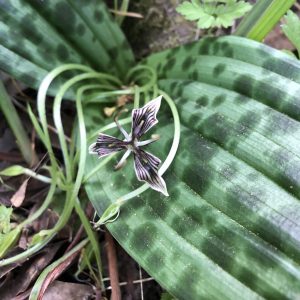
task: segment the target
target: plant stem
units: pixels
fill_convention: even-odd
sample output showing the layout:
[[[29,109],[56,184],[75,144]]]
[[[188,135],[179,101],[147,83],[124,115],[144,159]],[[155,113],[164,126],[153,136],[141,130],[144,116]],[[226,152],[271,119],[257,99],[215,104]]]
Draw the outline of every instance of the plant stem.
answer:
[[[121,5],[120,7],[120,11],[124,13],[126,13],[128,9],[129,4],[129,0],[123,0]],[[116,18],[116,20],[120,27],[121,27],[122,24],[124,20],[125,16],[119,15],[117,15]]]
[[[247,14],[239,25],[234,35],[243,36],[253,40],[262,41],[266,36],[273,28],[281,18],[297,0],[284,0],[286,1],[278,0],[259,0],[254,6],[251,11]]]
[[[13,104],[1,80],[0,82],[0,107],[7,121],[17,140],[18,146],[25,160],[30,166],[37,163],[38,159],[36,154],[34,150],[32,149],[31,144],[23,125]]]
[[[98,279],[101,289],[104,290],[103,280],[102,273],[102,267],[99,244],[95,235],[95,234],[90,225],[90,223],[81,207],[79,199],[77,198],[75,202],[75,209],[78,215],[85,230],[89,240],[93,249],[97,265],[99,278]]]
[[[105,233],[105,239],[107,243],[107,254],[108,262],[109,274],[112,291],[111,299],[114,300],[121,300],[121,293],[119,283],[119,277],[118,272],[117,259],[115,247],[113,238],[110,233],[107,230]]]

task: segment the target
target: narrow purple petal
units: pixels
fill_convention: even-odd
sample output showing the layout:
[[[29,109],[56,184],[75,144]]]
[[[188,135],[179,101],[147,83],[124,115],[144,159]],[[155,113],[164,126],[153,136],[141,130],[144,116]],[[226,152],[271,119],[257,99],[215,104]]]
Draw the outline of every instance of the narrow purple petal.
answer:
[[[156,124],[158,123],[158,121],[156,117],[156,115],[160,107],[162,96],[160,96],[151,101],[143,107],[138,109],[134,109],[132,112],[132,139],[136,138],[138,139],[152,127]]]
[[[153,189],[162,193],[167,196],[168,196],[168,194],[165,182],[162,177],[158,174],[158,167],[161,161],[158,158],[151,154],[147,152],[140,149],[137,149],[134,154],[134,164],[136,175],[138,179],[138,180],[147,182],[150,186]]]
[[[100,157],[103,157],[122,150],[126,149],[126,147],[127,143],[114,137],[104,134],[100,133],[96,143],[91,144],[89,148],[89,153],[92,154],[96,154]]]

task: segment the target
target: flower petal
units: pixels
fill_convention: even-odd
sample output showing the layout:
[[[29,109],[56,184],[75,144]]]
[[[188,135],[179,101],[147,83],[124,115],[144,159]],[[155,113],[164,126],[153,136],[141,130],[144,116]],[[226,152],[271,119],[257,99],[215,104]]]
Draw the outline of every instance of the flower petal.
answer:
[[[89,147],[89,153],[92,154],[96,154],[100,156],[98,157],[103,157],[122,150],[126,149],[127,143],[114,137],[104,134],[100,133],[96,143],[91,144]]]
[[[138,109],[133,109],[132,114],[132,139],[136,138],[138,139],[152,127],[159,122],[156,118],[156,115],[160,107],[162,96],[160,96],[151,101],[143,107]]]
[[[158,167],[161,161],[158,158],[151,154],[147,152],[140,149],[137,149],[134,153],[134,164],[136,175],[138,179],[138,180],[147,182],[150,186],[153,189],[162,193],[167,196],[168,196],[168,194],[165,182],[162,177],[158,174]]]

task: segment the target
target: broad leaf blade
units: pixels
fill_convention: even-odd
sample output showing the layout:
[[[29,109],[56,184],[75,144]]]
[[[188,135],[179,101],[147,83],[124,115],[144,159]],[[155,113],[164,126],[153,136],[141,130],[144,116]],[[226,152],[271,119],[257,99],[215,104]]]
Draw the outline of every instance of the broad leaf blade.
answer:
[[[107,11],[106,6],[104,1],[98,0],[87,1],[83,0],[68,0],[68,1],[90,28],[96,38],[109,55],[116,66],[120,75],[121,76],[125,76],[131,66],[133,66],[135,59],[129,44],[116,21],[112,18],[111,14]]]
[[[2,1],[0,5],[0,44],[2,56],[0,58],[0,68],[34,88],[38,88],[40,82],[47,73],[57,66],[67,63],[79,63],[92,66],[96,70],[119,76],[123,76],[134,62],[132,52],[121,30],[111,16],[103,1],[97,0],[91,1],[87,4],[81,5],[78,0],[74,5],[69,1],[30,1],[13,0],[11,1]],[[118,55],[117,61],[114,53],[109,51],[103,41],[110,41],[113,40]],[[105,22],[97,22],[95,15],[97,10],[97,16],[100,14]],[[124,60],[119,63],[124,53]],[[78,10],[78,4],[83,9]],[[109,27],[110,31],[105,30]]]
[[[300,83],[300,69],[299,62],[287,54],[260,43],[244,38],[232,36],[224,36],[219,38],[211,37],[202,38],[199,42],[193,42],[180,47],[178,47],[153,54],[145,59],[144,63],[152,66],[158,71],[160,78],[164,78],[171,69],[172,66],[179,70],[184,69],[191,66],[193,58],[200,54],[221,57],[231,58],[257,66],[262,67],[268,70],[297,82]],[[191,71],[188,75],[192,78]]]
[[[235,45],[230,49],[231,58],[223,58],[230,52],[219,50],[224,38],[208,41],[205,47],[182,47],[152,56],[146,62],[157,68],[160,78],[170,78],[159,81],[159,85],[174,98],[180,112],[182,124],[182,138],[179,150],[170,170],[164,176],[171,196],[166,198],[153,191],[147,191],[124,205],[118,219],[107,227],[123,247],[157,280],[172,294],[181,299],[211,298],[216,299],[231,299],[269,297],[294,299],[300,292],[300,267],[298,263],[300,255],[300,209],[299,147],[297,142],[300,136],[299,114],[294,113],[298,108],[299,101],[296,95],[300,87],[295,71],[292,75],[285,69],[274,67],[280,65],[293,70],[300,70],[300,65],[274,50],[252,42],[249,53],[240,53]],[[134,174],[131,160],[122,171],[113,172],[114,160],[86,184],[86,191],[100,215],[111,202],[139,186]],[[158,116],[161,140],[151,145],[151,152],[163,159],[168,151],[172,136],[172,120],[162,116],[168,112],[163,109]],[[88,121],[90,129],[96,129],[103,120],[99,119],[97,125],[92,119],[92,114]],[[89,156],[87,168],[91,170],[98,160]],[[235,37],[233,41],[247,49],[246,41]],[[272,59],[272,71],[259,66]],[[254,53],[267,53],[267,58],[251,56]],[[213,50],[218,56],[204,55]],[[237,78],[246,74],[249,80]],[[91,107],[86,113],[96,110]]]

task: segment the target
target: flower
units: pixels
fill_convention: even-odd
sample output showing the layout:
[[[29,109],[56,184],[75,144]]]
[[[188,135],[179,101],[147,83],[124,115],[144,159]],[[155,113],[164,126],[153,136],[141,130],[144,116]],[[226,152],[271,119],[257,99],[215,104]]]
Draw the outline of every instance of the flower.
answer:
[[[89,153],[98,155],[101,158],[116,152],[124,150],[126,151],[125,153],[119,162],[115,167],[117,169],[121,168],[131,153],[133,153],[134,159],[134,167],[136,175],[139,181],[147,182],[151,188],[162,193],[168,197],[168,194],[165,182],[162,177],[158,173],[158,167],[161,162],[160,159],[152,154],[141,149],[142,147],[151,143],[157,140],[157,138],[153,138],[149,140],[143,141],[140,140],[143,135],[151,128],[158,123],[156,116],[161,104],[162,96],[159,96],[145,105],[144,107],[137,109],[133,109],[132,114],[132,124],[131,133],[129,134],[123,129],[115,117],[116,125],[124,136],[126,138],[123,140],[101,133],[99,135],[96,142],[90,145],[89,149]]]

